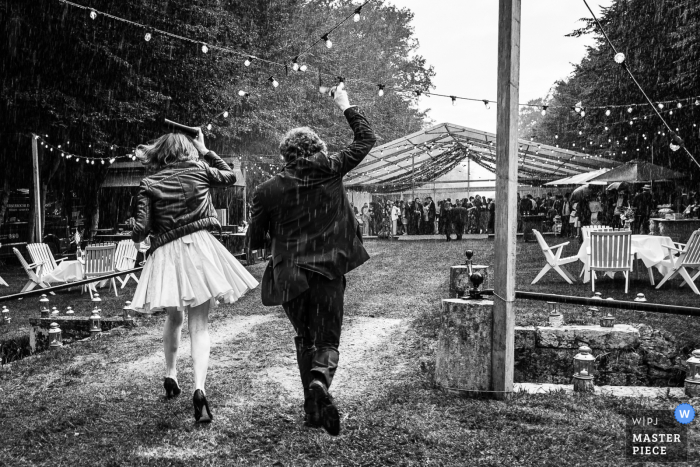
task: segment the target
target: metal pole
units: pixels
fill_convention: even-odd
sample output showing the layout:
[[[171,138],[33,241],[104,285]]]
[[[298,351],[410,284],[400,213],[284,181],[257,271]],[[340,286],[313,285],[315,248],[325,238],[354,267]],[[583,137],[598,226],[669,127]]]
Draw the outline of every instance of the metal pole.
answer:
[[[32,154],[33,176],[34,211],[35,223],[35,232],[34,230],[35,237],[34,242],[42,242],[43,237],[42,233],[43,231],[41,223],[42,215],[41,217],[40,176],[38,156],[37,136],[32,133]]]
[[[412,171],[411,175],[412,185],[412,197],[411,201],[415,200],[415,174],[414,165],[415,161],[414,159],[414,155],[413,153],[411,157],[412,159]]]
[[[243,221],[247,222],[247,188],[246,173],[243,167],[243,165],[241,165],[241,172],[243,176],[243,184],[244,182],[243,189]]]
[[[467,178],[467,200],[470,196],[470,180],[471,182],[470,168],[471,158],[468,157],[468,163],[467,167],[468,171]]]

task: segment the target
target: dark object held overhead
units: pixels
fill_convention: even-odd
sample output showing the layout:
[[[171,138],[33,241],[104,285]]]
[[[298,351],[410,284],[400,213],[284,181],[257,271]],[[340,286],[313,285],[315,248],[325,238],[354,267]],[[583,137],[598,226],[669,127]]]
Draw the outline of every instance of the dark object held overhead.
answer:
[[[163,128],[169,132],[176,133],[181,133],[186,135],[192,138],[197,138],[200,130],[199,128],[186,126],[176,122],[170,120],[164,117],[162,123]]]

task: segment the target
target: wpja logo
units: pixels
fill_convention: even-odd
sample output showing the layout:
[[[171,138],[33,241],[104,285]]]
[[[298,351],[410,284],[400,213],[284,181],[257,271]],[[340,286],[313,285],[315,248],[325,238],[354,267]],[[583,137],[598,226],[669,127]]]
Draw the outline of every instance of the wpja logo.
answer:
[[[655,462],[660,463],[687,462],[687,447],[688,443],[687,424],[691,422],[694,417],[694,411],[691,405],[681,404],[675,411],[667,410],[658,410],[632,413],[627,416],[626,425],[626,459],[633,462]]]

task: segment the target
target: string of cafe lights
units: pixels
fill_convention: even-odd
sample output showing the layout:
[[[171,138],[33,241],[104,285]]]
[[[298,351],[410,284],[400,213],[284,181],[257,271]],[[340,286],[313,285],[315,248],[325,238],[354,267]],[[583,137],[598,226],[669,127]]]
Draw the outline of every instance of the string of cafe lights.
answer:
[[[56,145],[52,144],[47,141],[48,135],[43,136],[34,134],[33,137],[37,140],[39,145],[50,152],[55,152],[67,160],[72,160],[75,162],[81,162],[92,165],[98,162],[103,165],[106,164],[113,164],[116,160],[127,159],[136,160],[136,158],[133,154],[106,156],[108,157],[99,157],[79,155],[69,149],[70,141],[66,141],[64,146],[61,144]],[[116,146],[112,145],[110,149],[114,150]],[[91,143],[88,147],[92,147]]]
[[[88,11],[91,19],[95,20],[98,16],[102,16],[129,24],[145,31],[144,40],[149,43],[156,34],[200,45],[202,53],[207,53],[211,50],[218,50],[236,55],[244,58],[244,66],[249,67],[255,61],[284,68],[286,76],[290,65],[293,71],[306,72],[309,68],[308,64],[300,64],[300,58],[305,55],[318,44],[323,41],[328,49],[333,46],[329,35],[341,26],[351,18],[356,22],[360,21],[363,7],[373,0],[368,0],[354,9],[352,13],[339,21],[316,40],[287,61],[283,62],[256,56],[252,54],[165,31],[67,0],[57,0],[63,4]],[[323,73],[319,71],[318,74],[342,81],[360,83],[377,88],[378,96],[383,97],[389,88],[397,93],[410,93],[417,97],[423,95],[450,98],[454,106],[458,100],[482,102],[487,110],[491,104],[497,104],[496,100],[442,94],[419,89],[403,89],[395,86],[390,87],[386,84],[378,84],[356,78],[348,79],[340,77],[335,74]],[[522,103],[518,106],[540,108],[543,115],[550,109],[561,108],[569,108],[578,112],[583,118],[587,111],[605,109],[606,115],[610,115],[610,109],[625,107],[631,109],[646,105],[641,103],[602,105],[584,106],[579,102],[575,106]],[[674,104],[680,108],[685,104],[692,103],[700,106],[700,96],[694,96],[675,100],[657,101],[657,105],[662,108],[666,105]],[[227,119],[231,110],[226,109],[217,113],[204,125],[210,132],[213,128],[212,121],[222,117]],[[273,74],[267,80],[273,88],[279,87],[280,83]],[[237,94],[245,99],[251,94],[247,91],[241,90]]]
[[[672,141],[669,146],[672,151],[676,151],[682,147],[695,164],[700,168],[700,164],[686,147],[681,137],[670,127],[657,108],[663,109],[663,105],[655,105],[638,82],[625,62],[625,56],[622,52],[618,52],[614,45],[610,39],[586,0],[582,0],[588,9],[611,49],[613,50],[615,62],[621,66],[628,74],[646,100],[649,105],[668,130],[671,136]],[[697,100],[695,105],[700,105]]]

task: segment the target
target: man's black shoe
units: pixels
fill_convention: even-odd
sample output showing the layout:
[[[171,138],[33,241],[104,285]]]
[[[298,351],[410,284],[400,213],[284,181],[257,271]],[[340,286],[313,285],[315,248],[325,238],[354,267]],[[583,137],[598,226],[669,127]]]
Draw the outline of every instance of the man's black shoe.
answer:
[[[321,413],[316,402],[315,398],[312,393],[305,401],[304,405],[305,415],[305,425],[311,427],[315,428],[319,428],[322,426]]]
[[[313,394],[320,412],[322,425],[323,427],[330,435],[335,436],[339,435],[340,431],[340,419],[338,410],[334,403],[332,396],[329,394],[326,384],[316,379],[310,383],[309,389]]]

